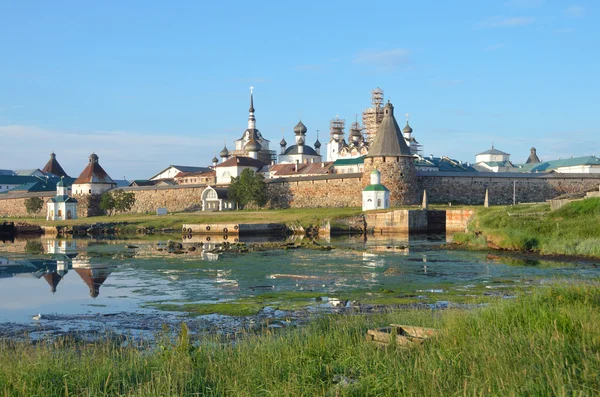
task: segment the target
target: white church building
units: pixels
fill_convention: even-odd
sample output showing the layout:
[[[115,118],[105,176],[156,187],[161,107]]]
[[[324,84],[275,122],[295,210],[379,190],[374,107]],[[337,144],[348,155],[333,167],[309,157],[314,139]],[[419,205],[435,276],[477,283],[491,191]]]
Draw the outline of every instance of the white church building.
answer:
[[[62,178],[57,184],[57,195],[49,199],[47,203],[47,220],[60,220],[77,219],[77,200],[74,198],[69,196],[68,191],[68,187]]]
[[[390,193],[388,189],[380,183],[380,172],[376,169],[372,171],[370,178],[370,184],[363,189],[362,196],[362,211],[384,209],[390,208]]]

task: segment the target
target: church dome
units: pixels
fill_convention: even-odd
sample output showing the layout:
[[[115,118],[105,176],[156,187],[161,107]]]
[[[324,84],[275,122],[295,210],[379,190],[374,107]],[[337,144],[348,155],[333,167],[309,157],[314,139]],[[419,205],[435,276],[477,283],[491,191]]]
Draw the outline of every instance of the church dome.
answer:
[[[215,157],[217,156],[213,157],[212,162],[214,163],[218,163],[218,161],[219,161],[217,157]]]
[[[245,150],[249,152],[257,152],[261,150],[262,148],[262,146],[252,137],[246,144],[244,147]]]
[[[287,146],[287,143],[283,137],[282,140],[280,142],[280,146],[283,147]]]
[[[317,139],[318,140],[314,143],[314,147],[318,149],[319,148],[321,147],[321,144],[319,140]]]
[[[301,135],[306,134],[307,130],[307,128],[302,122],[300,120],[294,128],[294,133],[298,135],[303,134]]]
[[[227,157],[229,156],[229,152],[226,146],[225,146],[221,152],[220,153],[220,157],[225,158],[223,157]]]
[[[59,187],[65,187],[67,186],[66,183],[65,183],[63,178],[61,178],[59,182],[58,182],[56,186]]]
[[[413,130],[410,126],[408,122],[409,121],[407,121],[406,125],[403,130],[403,133],[410,134],[414,131]]]

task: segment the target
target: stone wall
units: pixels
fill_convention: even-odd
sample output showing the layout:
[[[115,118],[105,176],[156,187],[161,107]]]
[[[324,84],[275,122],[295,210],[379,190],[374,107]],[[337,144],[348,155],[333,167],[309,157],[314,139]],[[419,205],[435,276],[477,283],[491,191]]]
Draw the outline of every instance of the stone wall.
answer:
[[[426,173],[419,173],[417,179],[421,197],[424,188],[426,189],[429,203],[451,203],[483,205],[486,187],[489,192],[489,205],[512,204],[513,200],[513,184],[514,182],[516,203],[542,202],[567,193],[583,193],[587,191],[598,189],[600,182],[600,177],[592,174],[549,174],[539,175],[531,174],[499,175],[492,173],[487,173],[463,175],[459,174],[447,175],[423,175]]]
[[[30,197],[39,197],[45,202],[51,197],[55,195],[53,192],[44,192],[40,193],[2,194],[0,197],[0,217],[31,217],[32,215],[28,214],[25,205],[25,201]],[[36,214],[36,217],[45,218],[47,209],[46,205],[45,203],[39,214]]]
[[[201,210],[202,205],[201,200],[201,196],[207,185],[177,185],[179,186],[129,187],[121,189],[127,192],[133,192],[136,199],[135,204],[130,212],[135,213],[155,213],[158,208],[166,208],[170,212],[193,211]]]
[[[388,188],[390,192],[390,206],[394,207],[396,206],[417,204],[419,195],[418,185],[416,181],[416,171],[411,157],[399,156],[401,157],[366,157],[364,163],[364,177],[362,183],[363,188],[370,184],[370,174],[375,169],[379,170],[381,177],[381,184]]]
[[[362,203],[362,174],[335,174],[331,175],[312,177],[277,178],[267,181],[267,192],[269,199],[269,208],[300,208],[323,207],[360,207]]]

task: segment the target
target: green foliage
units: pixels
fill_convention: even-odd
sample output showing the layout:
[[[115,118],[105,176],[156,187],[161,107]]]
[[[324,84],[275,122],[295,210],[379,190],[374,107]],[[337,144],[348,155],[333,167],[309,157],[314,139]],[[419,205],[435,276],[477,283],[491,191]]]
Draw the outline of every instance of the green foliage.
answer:
[[[140,396],[179,395],[291,396],[302,395],[436,396],[481,395],[501,396],[597,395],[600,369],[600,287],[596,282],[553,286],[538,289],[517,299],[501,301],[487,307],[470,311],[446,310],[434,315],[429,311],[406,310],[372,315],[329,316],[316,319],[303,327],[275,332],[266,326],[261,334],[236,335],[235,343],[224,343],[220,336],[202,337],[196,342],[185,325],[174,338],[168,329],[153,343],[102,341],[92,343],[66,339],[51,341],[0,341],[0,394],[10,396],[122,395]],[[364,340],[367,329],[387,325],[391,323],[433,327],[440,329],[439,335],[420,346],[379,348]]]
[[[28,213],[29,214],[38,214],[41,210],[43,208],[44,202],[41,198],[37,197],[31,197],[25,200],[25,206]]]
[[[100,208],[106,212],[110,217],[116,212],[126,212],[130,210],[135,203],[135,194],[132,192],[126,192],[122,190],[114,190],[116,191],[107,192],[102,195],[100,201]]]
[[[482,208],[476,211],[475,221],[471,223],[467,236],[458,236],[457,241],[473,246],[482,246],[481,236],[485,238],[485,245],[504,249],[530,251],[551,255],[575,255],[595,257],[600,257],[600,198],[591,198],[567,204],[557,211],[551,212],[549,205],[545,204]]]
[[[259,207],[263,207],[267,201],[266,186],[264,182],[264,177],[260,174],[256,173],[250,169],[244,169],[240,175],[240,176],[232,178],[231,183],[229,186],[229,197],[237,203],[239,207],[243,208],[250,204],[253,204]]]

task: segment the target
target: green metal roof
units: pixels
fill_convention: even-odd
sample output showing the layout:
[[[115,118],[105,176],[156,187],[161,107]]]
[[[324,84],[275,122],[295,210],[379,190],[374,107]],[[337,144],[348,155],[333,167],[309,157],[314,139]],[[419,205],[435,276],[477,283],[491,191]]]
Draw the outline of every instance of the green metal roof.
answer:
[[[364,188],[363,191],[389,191],[386,187],[380,184],[375,184],[373,185],[369,185]]]
[[[363,164],[365,156],[360,156],[362,157],[347,159],[340,159],[336,160],[333,164],[334,167],[337,166],[354,165]]]
[[[600,159],[592,155],[593,156],[586,156],[573,158],[553,160],[549,161],[545,161],[540,163],[532,163],[520,164],[516,165],[519,172],[547,172],[563,167],[567,167],[589,165],[593,165],[600,166]]]
[[[50,202],[57,203],[76,203],[79,202],[75,199],[69,196],[57,196],[49,199]]]

